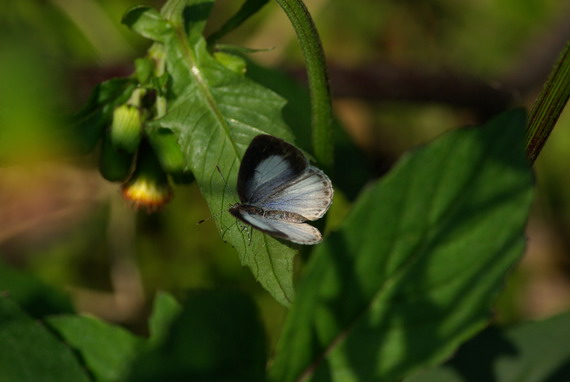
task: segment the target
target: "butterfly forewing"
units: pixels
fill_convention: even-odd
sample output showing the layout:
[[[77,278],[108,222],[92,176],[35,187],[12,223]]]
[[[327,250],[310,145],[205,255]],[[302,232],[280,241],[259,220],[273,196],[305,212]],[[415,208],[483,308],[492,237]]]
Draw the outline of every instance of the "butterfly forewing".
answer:
[[[237,187],[238,195],[242,203],[254,203],[259,198],[300,175],[308,167],[308,163],[301,152],[293,146],[280,139],[267,135],[259,135],[253,139],[245,153],[239,170]]]

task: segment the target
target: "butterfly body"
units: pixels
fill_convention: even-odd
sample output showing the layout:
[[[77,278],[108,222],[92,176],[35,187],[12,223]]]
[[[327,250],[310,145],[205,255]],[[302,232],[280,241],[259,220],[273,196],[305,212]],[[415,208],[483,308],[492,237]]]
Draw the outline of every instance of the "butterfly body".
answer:
[[[310,165],[300,150],[278,138],[267,135],[259,135],[253,139],[245,154],[238,174],[237,191],[241,202],[231,206],[229,210],[233,216],[272,236],[301,244],[315,244],[323,240],[319,230],[304,222],[315,220],[323,216],[332,203],[333,189],[329,178],[320,170]]]

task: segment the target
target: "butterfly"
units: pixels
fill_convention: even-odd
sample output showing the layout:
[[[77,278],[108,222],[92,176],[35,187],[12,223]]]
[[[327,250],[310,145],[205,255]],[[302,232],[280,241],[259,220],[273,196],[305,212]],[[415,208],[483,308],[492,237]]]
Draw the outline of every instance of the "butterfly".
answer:
[[[320,219],[326,212],[332,203],[333,189],[330,179],[319,169],[311,165],[300,150],[281,139],[268,135],[258,135],[252,140],[245,153],[238,172],[237,191],[240,202],[231,206],[229,212],[238,219],[271,236],[300,244],[310,245],[322,242],[322,236],[318,229],[304,222]]]

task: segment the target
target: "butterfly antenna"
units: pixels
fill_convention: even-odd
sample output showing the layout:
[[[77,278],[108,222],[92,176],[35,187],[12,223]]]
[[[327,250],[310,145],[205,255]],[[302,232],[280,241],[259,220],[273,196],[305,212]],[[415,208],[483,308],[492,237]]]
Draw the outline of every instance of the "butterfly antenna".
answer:
[[[212,217],[211,215],[210,217],[203,219],[202,219],[195,224],[198,225],[199,225],[211,219]]]

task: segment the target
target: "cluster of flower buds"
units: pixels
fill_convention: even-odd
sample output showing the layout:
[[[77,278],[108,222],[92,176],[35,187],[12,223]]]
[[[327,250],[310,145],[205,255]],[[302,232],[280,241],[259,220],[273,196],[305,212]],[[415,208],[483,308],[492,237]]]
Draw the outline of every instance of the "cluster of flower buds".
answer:
[[[103,177],[109,181],[122,183],[122,194],[133,206],[151,212],[157,211],[171,199],[173,191],[169,181],[182,182],[189,180],[185,171],[185,161],[175,136],[172,132],[149,126],[151,122],[165,114],[167,105],[164,93],[166,81],[161,62],[154,57],[136,60],[136,75],[130,80],[136,83],[135,87],[127,88],[116,101],[113,106],[109,128],[103,132],[100,155],[99,168]],[[156,76],[162,74],[161,79]]]

